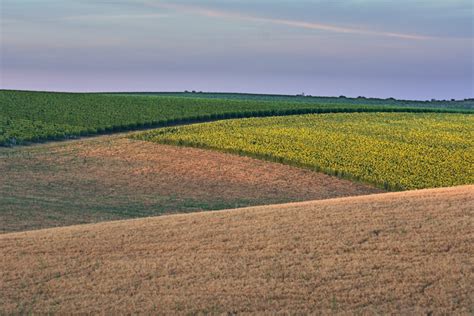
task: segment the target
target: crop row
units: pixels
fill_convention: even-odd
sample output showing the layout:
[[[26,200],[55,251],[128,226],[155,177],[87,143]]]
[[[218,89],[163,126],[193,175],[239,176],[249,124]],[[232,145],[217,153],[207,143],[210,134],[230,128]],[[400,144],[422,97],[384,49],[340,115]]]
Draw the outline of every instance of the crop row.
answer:
[[[388,190],[398,190],[448,186],[474,183],[474,171],[471,166],[474,161],[474,119],[473,115],[453,114],[372,113],[345,113],[339,114],[309,115],[231,120],[186,126],[165,128],[142,133],[134,137],[141,139],[164,143],[208,148],[250,156],[304,167],[349,179],[371,183]]]

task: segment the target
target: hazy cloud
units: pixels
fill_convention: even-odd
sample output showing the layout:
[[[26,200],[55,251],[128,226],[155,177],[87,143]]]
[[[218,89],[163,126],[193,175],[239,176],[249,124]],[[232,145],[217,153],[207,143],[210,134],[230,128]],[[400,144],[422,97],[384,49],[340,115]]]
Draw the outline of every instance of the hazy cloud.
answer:
[[[113,15],[103,14],[87,15],[67,16],[58,18],[57,20],[70,21],[98,21],[102,22],[110,20],[118,20],[151,19],[163,18],[168,16],[167,14],[155,13],[150,14],[117,14]]]
[[[181,4],[173,4],[160,2],[146,1],[144,3],[148,6],[178,10],[206,16],[218,18],[229,18],[247,21],[262,22],[270,23],[292,27],[341,33],[352,34],[367,35],[380,36],[413,40],[423,40],[432,39],[432,37],[413,34],[379,31],[361,28],[350,27],[346,27],[328,24],[310,22],[295,20],[281,19],[249,15],[213,9],[201,6]]]

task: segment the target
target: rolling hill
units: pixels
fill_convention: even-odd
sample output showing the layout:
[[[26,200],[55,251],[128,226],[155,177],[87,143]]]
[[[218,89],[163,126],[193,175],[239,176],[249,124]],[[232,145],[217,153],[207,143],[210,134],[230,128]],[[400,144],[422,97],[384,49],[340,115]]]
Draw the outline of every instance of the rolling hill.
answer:
[[[0,314],[21,313],[66,313],[73,310],[77,313],[211,313],[282,312],[303,313],[317,312],[330,313],[425,313],[446,313],[467,314],[473,312],[474,204],[474,185],[449,188],[432,189],[247,208],[235,210],[177,215],[58,228],[0,235],[0,302]]]

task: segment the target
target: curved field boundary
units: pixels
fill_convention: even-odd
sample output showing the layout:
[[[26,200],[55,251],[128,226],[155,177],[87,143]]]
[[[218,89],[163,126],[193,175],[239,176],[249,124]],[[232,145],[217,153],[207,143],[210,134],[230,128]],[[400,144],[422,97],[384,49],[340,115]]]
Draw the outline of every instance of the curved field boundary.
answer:
[[[90,94],[52,93],[5,91],[0,91],[0,146],[9,146],[97,135],[178,125],[237,118],[259,117],[325,113],[382,112],[445,113],[474,113],[470,110],[398,107],[386,106],[331,104],[322,104],[294,102],[283,102],[203,99],[184,97],[155,97],[121,96]]]
[[[273,110],[238,112],[232,112],[220,114],[207,114],[203,115],[179,118],[156,120],[145,122],[130,123],[121,125],[117,125],[94,129],[73,126],[76,131],[66,133],[59,131],[59,133],[52,132],[51,134],[41,135],[33,135],[20,139],[16,139],[8,138],[2,139],[0,134],[0,146],[9,147],[19,145],[29,145],[33,143],[39,143],[51,141],[56,141],[72,139],[76,139],[80,137],[86,137],[104,135],[130,131],[144,131],[150,129],[180,125],[184,125],[240,118],[282,116],[312,114],[339,113],[453,113],[474,114],[474,112],[468,112],[460,110],[445,109],[401,108],[305,108],[303,109]],[[60,124],[55,124],[52,126],[61,128]],[[66,129],[72,126],[65,125]]]

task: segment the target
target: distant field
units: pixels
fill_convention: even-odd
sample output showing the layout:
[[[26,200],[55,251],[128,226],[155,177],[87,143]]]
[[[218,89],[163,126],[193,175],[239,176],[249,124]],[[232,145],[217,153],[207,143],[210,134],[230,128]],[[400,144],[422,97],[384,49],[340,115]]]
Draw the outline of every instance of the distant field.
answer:
[[[247,206],[319,199],[377,193],[382,191],[366,185],[358,184],[302,169],[259,160],[206,150],[163,145],[149,142],[131,140],[122,135],[108,135],[72,141],[51,143],[25,147],[0,148],[0,233],[95,222],[170,214],[233,208]]]
[[[383,99],[375,98],[357,97],[359,98],[339,97],[305,96],[297,95],[273,95],[257,94],[235,93],[187,92],[137,92],[133,93],[120,93],[118,94],[144,96],[174,96],[196,98],[223,99],[240,100],[269,101],[301,102],[306,103],[340,104],[344,104],[382,106],[411,107],[434,108],[469,109],[474,109],[474,99],[456,100],[438,100],[426,101],[404,100],[399,100],[392,98]]]
[[[449,186],[474,183],[474,172],[472,165],[474,158],[474,116],[458,114],[366,113],[353,113],[349,114],[328,114],[242,119],[167,128],[141,133],[136,138],[164,143],[208,148],[297,165],[345,178],[372,183],[382,188],[396,190]]]
[[[78,314],[213,314],[226,315],[240,313],[269,314],[452,315],[470,315],[473,311],[474,275],[471,262],[474,256],[472,227],[474,203],[474,186],[459,187],[345,198],[331,200],[267,206],[220,212],[210,212],[68,227],[0,235],[0,314],[68,314],[72,311]]]
[[[375,105],[312,102],[306,103],[293,100],[274,100],[250,99],[242,100],[228,99],[179,97],[171,95],[149,96],[135,96],[115,94],[84,94],[10,91],[2,90],[0,94],[0,145],[9,146],[34,142],[63,139],[80,136],[100,134],[178,124],[233,118],[312,113],[338,112],[395,111],[465,111],[467,110],[411,108],[382,105]]]

